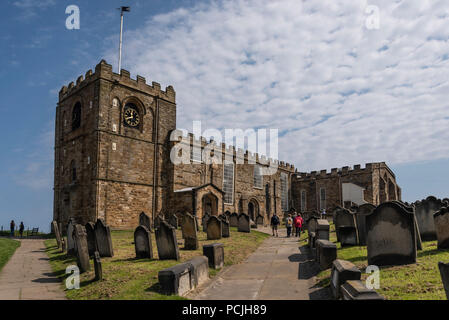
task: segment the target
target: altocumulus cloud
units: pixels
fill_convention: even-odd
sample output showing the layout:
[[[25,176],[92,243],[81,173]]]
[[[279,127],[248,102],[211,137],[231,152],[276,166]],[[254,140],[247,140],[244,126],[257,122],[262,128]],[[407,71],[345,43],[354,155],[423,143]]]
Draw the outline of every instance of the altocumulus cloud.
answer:
[[[449,9],[444,1],[360,1],[236,0],[204,3],[191,8],[183,8],[161,15],[149,17],[143,27],[126,33],[125,65],[134,74],[140,74],[166,85],[173,84],[177,93],[178,113],[178,127],[190,130],[193,120],[202,120],[204,128],[278,128],[280,132],[280,159],[294,163],[301,170],[319,169],[375,161],[384,161],[394,164],[449,157],[449,101],[448,97],[449,51]],[[365,11],[368,5],[376,5],[380,10],[380,29],[368,30],[365,25],[368,15]],[[116,53],[111,51],[105,54],[109,61],[116,61]]]

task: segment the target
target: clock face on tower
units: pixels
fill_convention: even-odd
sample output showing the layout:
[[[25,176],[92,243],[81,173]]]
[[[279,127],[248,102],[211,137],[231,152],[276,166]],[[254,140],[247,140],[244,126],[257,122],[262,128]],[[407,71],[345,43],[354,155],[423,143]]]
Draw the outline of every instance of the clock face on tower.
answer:
[[[124,113],[124,124],[129,127],[136,128],[139,126],[140,122],[140,116],[137,107],[133,104],[128,104],[125,106]]]

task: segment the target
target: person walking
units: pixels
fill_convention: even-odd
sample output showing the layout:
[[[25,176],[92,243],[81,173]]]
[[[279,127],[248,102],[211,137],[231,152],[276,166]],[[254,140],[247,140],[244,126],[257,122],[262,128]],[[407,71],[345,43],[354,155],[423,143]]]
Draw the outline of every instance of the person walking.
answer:
[[[23,238],[24,226],[23,222],[21,222],[19,228],[20,237]]]
[[[321,219],[326,219],[326,213],[325,209],[322,209],[321,215]]]
[[[274,213],[271,219],[270,223],[272,228],[273,236],[279,237],[278,236],[278,226],[280,223],[279,217],[278,217],[276,213]]]
[[[299,237],[301,233],[302,223],[303,223],[302,218],[298,212],[295,218],[294,218],[295,236],[298,237]]]
[[[13,237],[14,237],[15,225],[15,224],[14,220],[11,220],[10,227],[10,236]]]
[[[288,237],[290,237],[292,229],[293,224],[293,220],[290,213],[289,215],[288,213],[288,216],[286,220],[287,236]]]

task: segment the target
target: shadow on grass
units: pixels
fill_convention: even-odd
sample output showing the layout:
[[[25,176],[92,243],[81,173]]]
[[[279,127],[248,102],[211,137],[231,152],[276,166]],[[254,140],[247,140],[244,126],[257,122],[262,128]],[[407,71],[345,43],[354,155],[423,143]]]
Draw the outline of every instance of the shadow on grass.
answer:
[[[418,258],[430,256],[441,254],[443,252],[449,252],[449,250],[447,249],[431,249],[433,250],[423,251],[418,251],[418,255],[417,253]]]
[[[147,292],[153,292],[158,294],[162,294],[160,295],[164,294],[162,293],[162,289],[159,282],[155,283],[150,287],[144,290]]]
[[[111,263],[131,262],[135,263],[142,262],[146,262],[161,261],[157,259],[152,258],[154,259],[143,258],[131,257],[133,258],[122,259],[112,260]]]

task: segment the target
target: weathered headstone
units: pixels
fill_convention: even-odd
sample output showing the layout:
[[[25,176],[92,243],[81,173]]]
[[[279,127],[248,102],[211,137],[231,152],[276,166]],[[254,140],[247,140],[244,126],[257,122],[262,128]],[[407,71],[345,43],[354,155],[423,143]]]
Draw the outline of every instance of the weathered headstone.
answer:
[[[178,217],[174,214],[170,216],[169,220],[169,224],[176,229],[178,228]]]
[[[263,227],[264,223],[264,217],[262,215],[258,215],[256,219],[256,224],[258,225],[262,225]]]
[[[207,232],[207,222],[210,216],[206,214],[204,216],[203,214],[202,220],[202,224],[203,232]]]
[[[330,286],[332,294],[336,300],[340,297],[340,287],[348,280],[361,280],[361,271],[352,263],[348,261],[338,259],[333,261],[332,269],[331,274],[330,280],[331,280]]]
[[[381,266],[384,265],[397,265],[415,263],[417,255],[417,242],[416,233],[414,212],[409,210],[395,202],[384,202],[375,209],[372,214],[366,216],[367,240],[368,264]]]
[[[317,222],[316,227],[316,239],[319,240],[329,240],[329,235],[330,227],[329,222],[325,219],[319,219],[315,222]]]
[[[447,263],[439,262],[438,265],[440,273],[442,279],[443,285],[446,295],[446,296],[449,301],[449,263]]]
[[[222,235],[222,223],[220,219],[219,219],[215,216],[211,216],[207,221],[207,240],[216,240],[221,239]]]
[[[359,280],[349,280],[340,286],[340,295],[343,300],[386,300],[373,289],[369,289],[365,286],[363,282]]]
[[[306,222],[307,222],[307,229],[309,233],[314,232],[314,233],[316,232],[317,222],[318,218],[314,216],[309,216]]]
[[[75,224],[76,224],[74,219],[72,218],[70,218],[67,227],[67,254],[70,255],[75,255],[75,242],[73,236],[74,228]]]
[[[241,213],[238,217],[238,231],[240,232],[244,232],[249,233],[250,231],[250,220],[249,216],[244,213]]]
[[[222,222],[222,237],[226,238],[230,237],[230,225],[228,220],[227,219],[225,220],[220,221]]]
[[[98,219],[94,227],[98,251],[101,257],[113,257],[114,254],[113,251],[112,239],[111,234],[110,227],[106,225],[102,219]]]
[[[179,252],[175,229],[165,221],[161,220],[160,223],[159,228],[157,228],[155,233],[156,235],[156,240],[159,258],[161,260],[168,260],[172,259],[175,260],[179,260]]]
[[[102,267],[100,255],[98,251],[95,251],[93,257],[94,266],[95,274],[95,281],[101,281],[103,278]]]
[[[449,209],[448,207],[444,207],[434,214],[434,220],[436,231],[438,242],[438,249],[449,249]]]
[[[233,227],[238,227],[238,214],[236,213],[232,213],[229,217],[230,226]]]
[[[77,264],[79,268],[81,273],[85,272],[90,270],[89,254],[88,252],[87,235],[85,229],[82,225],[76,224],[74,227],[74,236],[75,240],[76,252]]]
[[[366,245],[366,216],[371,214],[374,210],[377,207],[369,203],[368,203],[358,206],[356,213],[356,217],[357,229],[358,233],[359,245],[364,246]]]
[[[61,235],[57,221],[52,221],[52,225],[53,231],[55,235],[56,240],[58,248],[60,248],[62,247],[61,242]]]
[[[419,228],[420,234],[422,239],[426,241],[437,240],[436,230],[433,217],[435,213],[441,209],[445,204],[442,200],[438,199],[433,196],[429,196],[424,200],[415,202],[415,212],[417,221]]]
[[[88,249],[89,253],[89,257],[93,257],[95,252],[98,251],[95,232],[95,226],[93,223],[89,222],[87,223],[86,223],[85,227],[87,235]]]
[[[337,236],[342,246],[351,245],[358,245],[358,239],[356,219],[355,214],[347,209],[341,208],[336,211],[336,218],[335,216],[336,227],[335,225]]]
[[[135,250],[136,254],[136,258],[141,259],[153,259],[153,252],[152,247],[151,234],[147,227],[142,225],[140,225],[135,229],[134,236]]]
[[[203,255],[207,257],[209,265],[211,268],[218,269],[222,268],[224,264],[224,248],[223,244],[219,243],[213,243],[215,244],[204,245],[203,248]]]
[[[141,212],[139,216],[139,225],[145,226],[151,233],[152,231],[151,225],[151,221],[150,217],[143,212]]]
[[[184,249],[187,250],[196,250],[199,248],[197,232],[198,231],[197,224],[197,219],[191,215],[187,213],[183,216],[183,218],[181,226],[182,231],[182,235],[184,239]]]
[[[332,265],[333,261],[337,259],[337,247],[334,243],[327,240],[316,240],[315,244],[316,248],[316,259],[319,265],[320,265],[320,269],[323,270],[330,268]]]
[[[154,227],[156,230],[159,226],[161,221],[165,221],[164,217],[163,216],[159,214],[159,215],[156,216],[154,220]]]

